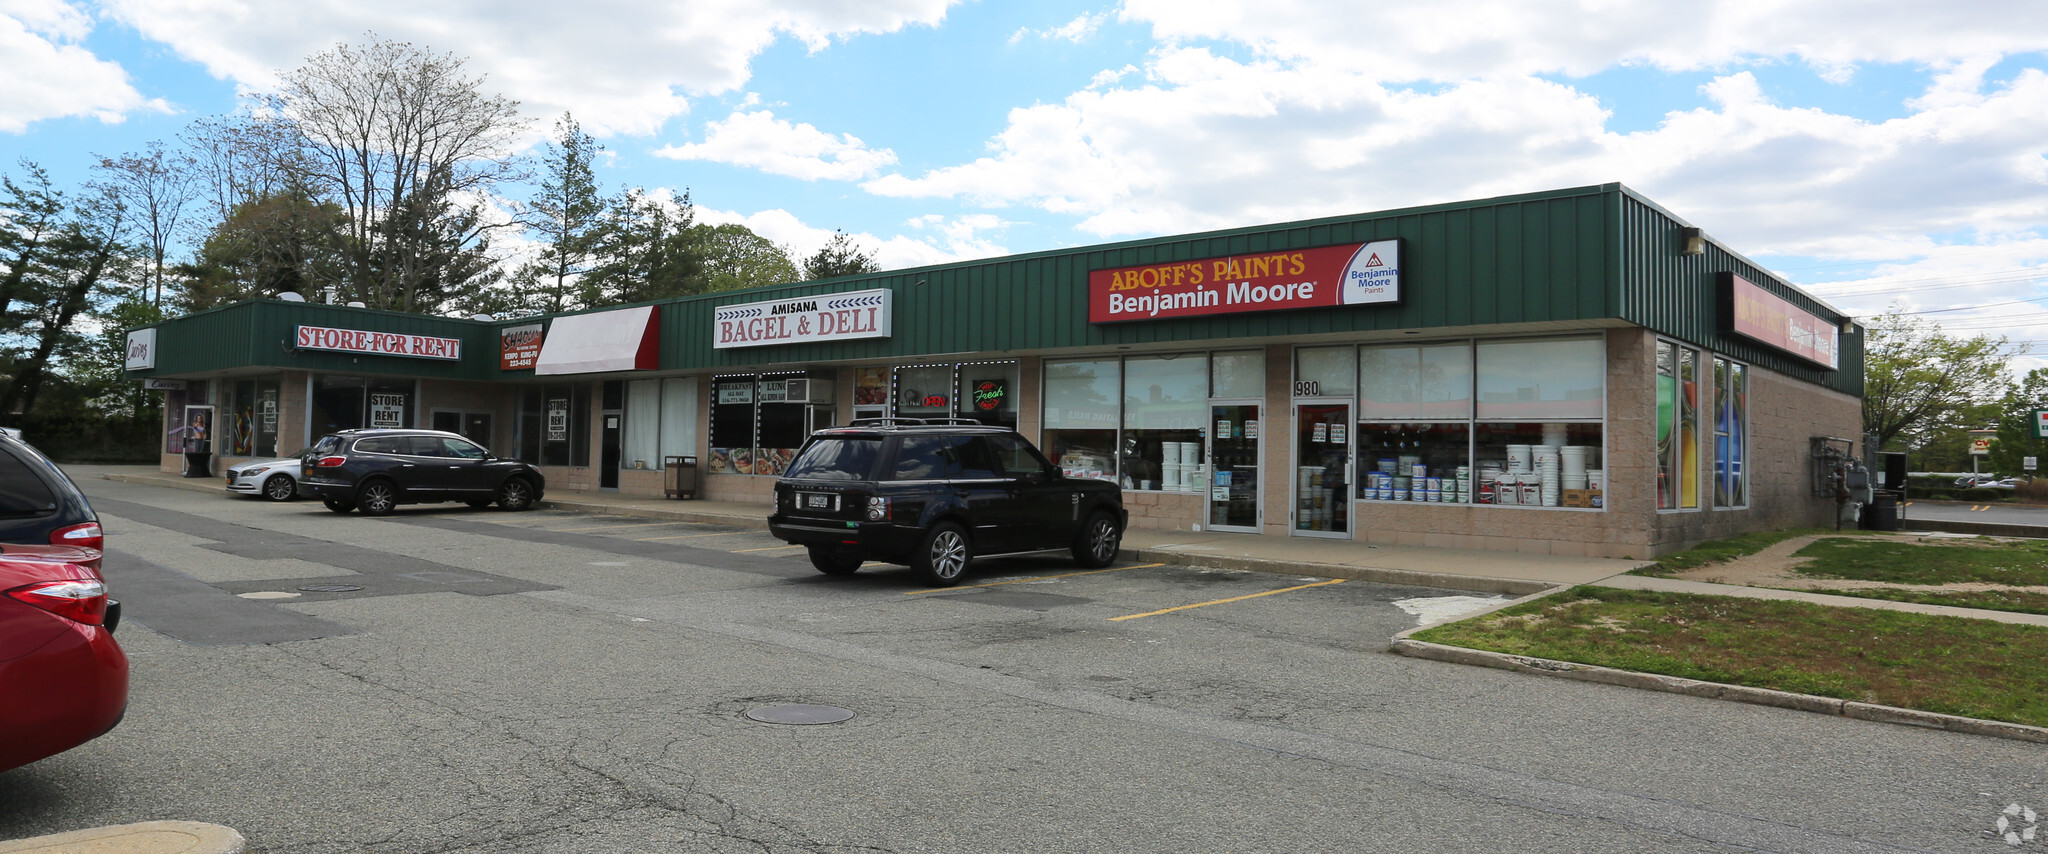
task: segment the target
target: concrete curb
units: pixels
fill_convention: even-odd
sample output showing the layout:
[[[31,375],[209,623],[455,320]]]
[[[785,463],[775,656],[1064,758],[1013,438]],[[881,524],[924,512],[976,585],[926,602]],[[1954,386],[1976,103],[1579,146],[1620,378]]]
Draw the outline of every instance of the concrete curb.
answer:
[[[545,498],[534,505],[540,509],[545,509],[672,521],[757,527],[765,530],[767,526],[765,517],[748,516],[628,506]]]
[[[1719,683],[1416,641],[1407,636],[1432,626],[1423,626],[1397,634],[1388,651],[1409,657],[1492,668],[1615,686],[1847,717],[1874,722],[1909,725],[1960,733],[2048,744],[2048,728],[1963,717],[1811,695]],[[1568,589],[1561,588],[1491,609],[1499,609]]]
[[[157,486],[218,494],[224,496],[235,495],[225,488],[226,476],[203,478],[175,478],[140,476],[109,473],[100,475],[101,479],[125,483]]]
[[[2017,538],[2048,538],[2048,527],[2027,525],[1946,520],[1914,519],[1900,520],[1901,531],[1931,531]]]
[[[1571,586],[1538,581],[1383,568],[1350,566],[1293,561],[1272,561],[1253,558],[1217,556],[1155,548],[1149,549],[1127,549],[1122,554],[1134,561],[1171,563],[1188,566],[1229,569],[1274,574],[1325,577],[1399,585],[1418,586],[1522,596]]]
[[[246,839],[232,828],[213,824],[185,821],[150,821],[139,823],[68,832],[0,843],[0,854],[184,854],[238,854],[246,849]]]

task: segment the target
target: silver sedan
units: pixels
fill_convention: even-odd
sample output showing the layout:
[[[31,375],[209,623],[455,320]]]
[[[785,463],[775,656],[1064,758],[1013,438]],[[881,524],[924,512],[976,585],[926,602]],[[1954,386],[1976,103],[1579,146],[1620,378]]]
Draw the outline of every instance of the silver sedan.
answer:
[[[227,490],[232,493],[247,495],[258,495],[273,501],[286,501],[298,498],[298,480],[301,462],[298,457],[245,461],[226,470]]]

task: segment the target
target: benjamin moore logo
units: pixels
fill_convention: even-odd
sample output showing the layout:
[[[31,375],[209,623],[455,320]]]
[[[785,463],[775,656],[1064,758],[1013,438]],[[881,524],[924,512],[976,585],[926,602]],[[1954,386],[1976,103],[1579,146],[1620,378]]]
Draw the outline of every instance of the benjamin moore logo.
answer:
[[[1342,282],[1341,301],[1345,305],[1399,303],[1401,299],[1399,268],[1399,243],[1395,240],[1384,240],[1365,244],[1358,249],[1347,266]]]

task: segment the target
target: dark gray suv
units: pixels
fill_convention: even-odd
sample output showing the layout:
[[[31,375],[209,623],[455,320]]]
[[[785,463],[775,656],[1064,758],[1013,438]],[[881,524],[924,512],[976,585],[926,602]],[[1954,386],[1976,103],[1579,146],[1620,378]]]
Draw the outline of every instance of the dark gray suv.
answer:
[[[1016,431],[959,419],[934,424],[914,419],[871,419],[814,433],[775,485],[775,510],[769,518],[770,532],[783,541],[808,547],[811,562],[819,571],[837,576],[853,573],[867,560],[909,565],[922,580],[937,587],[955,585],[975,557],[1067,549],[1082,567],[1103,568],[1115,561],[1127,519],[1119,487],[1112,482],[1067,478]]]
[[[359,509],[366,515],[386,515],[402,504],[461,501],[479,509],[495,503],[506,510],[528,510],[542,497],[546,480],[534,465],[496,455],[457,433],[418,429],[348,429],[322,437],[310,447],[300,461],[300,487],[318,496],[329,510],[343,513]]]

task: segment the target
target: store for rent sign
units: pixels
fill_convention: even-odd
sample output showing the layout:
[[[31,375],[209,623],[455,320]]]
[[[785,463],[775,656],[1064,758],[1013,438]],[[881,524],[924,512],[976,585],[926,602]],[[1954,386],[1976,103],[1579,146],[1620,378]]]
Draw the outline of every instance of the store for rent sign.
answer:
[[[311,326],[298,326],[294,346],[299,349],[320,350],[460,361],[461,339]]]
[[[1090,324],[1352,305],[1397,305],[1401,303],[1399,239],[1244,255],[1092,271],[1089,275]]]
[[[876,289],[718,307],[714,312],[713,347],[717,349],[884,337],[891,336],[892,290]]]
[[[1735,333],[1833,370],[1839,367],[1839,332],[1835,325],[1732,273],[1719,273],[1719,294],[1722,331]]]

